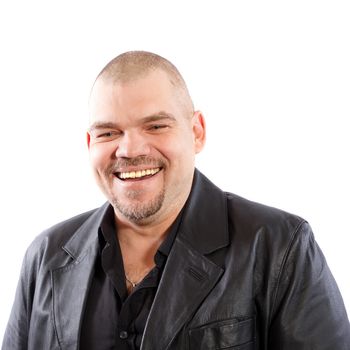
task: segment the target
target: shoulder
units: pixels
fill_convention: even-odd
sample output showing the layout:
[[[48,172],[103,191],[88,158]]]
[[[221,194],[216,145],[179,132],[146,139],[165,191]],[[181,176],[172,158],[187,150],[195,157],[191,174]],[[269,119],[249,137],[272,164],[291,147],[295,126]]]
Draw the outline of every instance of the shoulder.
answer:
[[[264,204],[253,201],[247,199],[232,193],[228,192],[223,192],[227,199],[228,210],[231,215],[238,216],[243,219],[251,220],[253,218],[258,222],[264,223],[272,221],[273,222],[285,221],[292,222],[296,224],[305,221],[304,219],[299,216],[274,207]]]
[[[237,235],[244,235],[245,239],[250,239],[268,242],[272,246],[288,246],[298,239],[313,239],[313,234],[307,221],[301,217],[283,210],[249,200],[228,192],[223,192],[227,199],[228,217],[229,225],[233,228]]]
[[[276,251],[284,251],[292,242],[297,237],[306,235],[310,236],[311,230],[306,220],[297,215],[263,204],[252,201],[232,193],[223,191],[197,170],[195,180],[188,207],[191,209],[187,215],[188,221],[195,221],[196,225],[192,223],[192,232],[199,228],[204,232],[209,227],[215,226],[217,232],[227,232],[229,241],[234,242],[236,246],[242,244],[241,249],[248,251],[259,246],[272,249]],[[199,216],[196,220],[192,218]]]
[[[55,267],[64,258],[66,259],[67,255],[62,248],[74,235],[77,231],[99,212],[103,207],[91,210],[80,214],[63,221],[45,230],[36,237],[29,246],[25,255],[25,261],[27,265],[33,267],[33,265],[41,266],[44,265],[49,269]]]

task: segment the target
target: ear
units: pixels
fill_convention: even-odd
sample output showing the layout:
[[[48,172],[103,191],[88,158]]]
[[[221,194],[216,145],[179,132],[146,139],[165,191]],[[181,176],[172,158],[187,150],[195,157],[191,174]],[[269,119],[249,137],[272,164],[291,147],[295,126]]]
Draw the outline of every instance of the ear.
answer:
[[[86,134],[87,145],[88,149],[90,149],[91,137],[90,133],[88,131]]]
[[[199,111],[195,111],[193,116],[192,119],[192,126],[194,138],[195,152],[198,153],[202,150],[205,144],[206,138],[206,126],[203,114]]]

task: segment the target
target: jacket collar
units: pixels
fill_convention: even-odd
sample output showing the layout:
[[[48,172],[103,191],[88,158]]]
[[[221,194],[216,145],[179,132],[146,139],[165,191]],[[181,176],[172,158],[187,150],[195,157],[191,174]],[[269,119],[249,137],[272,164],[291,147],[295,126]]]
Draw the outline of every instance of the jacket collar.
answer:
[[[226,246],[229,242],[228,224],[227,201],[224,193],[200,172],[196,168],[195,172],[191,192],[186,204],[180,229],[179,235],[198,251],[202,254],[208,254],[218,249]]]
[[[80,261],[85,254],[85,252],[97,243],[97,234],[107,210],[109,209],[110,204],[107,202],[93,213],[65,244],[62,248],[75,260]]]

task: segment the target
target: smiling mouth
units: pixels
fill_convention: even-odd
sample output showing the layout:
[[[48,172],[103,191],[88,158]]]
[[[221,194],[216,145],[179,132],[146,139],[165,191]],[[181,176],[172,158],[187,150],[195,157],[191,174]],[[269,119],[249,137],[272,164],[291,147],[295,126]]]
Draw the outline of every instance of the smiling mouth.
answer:
[[[162,168],[158,167],[157,168],[153,168],[140,170],[127,172],[118,172],[114,174],[118,177],[118,178],[122,180],[135,179],[141,179],[154,176],[154,175],[158,173]]]

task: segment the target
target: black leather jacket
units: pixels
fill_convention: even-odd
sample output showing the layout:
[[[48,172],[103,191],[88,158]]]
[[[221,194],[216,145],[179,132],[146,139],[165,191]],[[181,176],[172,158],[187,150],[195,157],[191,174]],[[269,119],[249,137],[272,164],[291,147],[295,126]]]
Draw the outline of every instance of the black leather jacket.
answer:
[[[254,203],[229,193],[224,193],[196,170],[192,191],[183,215],[183,219],[166,265],[145,330],[141,350],[204,349],[269,350],[341,350],[350,349],[350,327],[342,299],[332,275],[307,223],[301,218],[273,208]],[[80,326],[98,247],[97,231],[107,204],[101,208],[81,215],[59,224],[42,233],[32,244],[26,253],[15,301],[3,342],[3,350],[19,350],[78,349]]]

